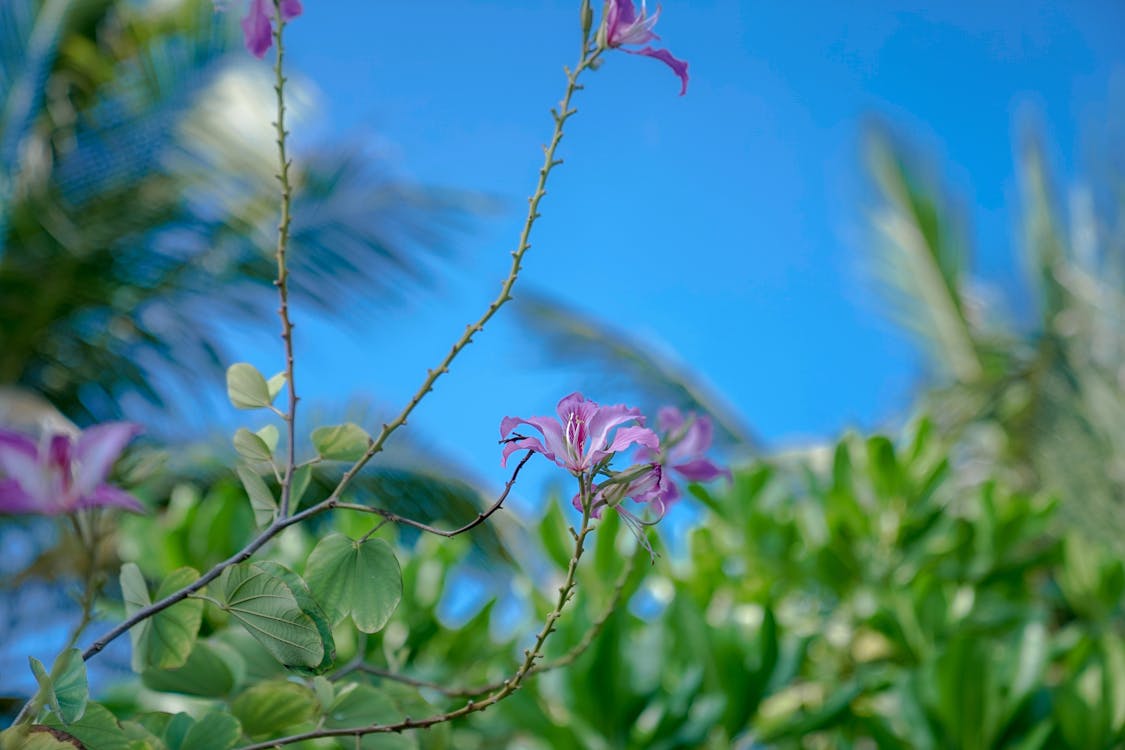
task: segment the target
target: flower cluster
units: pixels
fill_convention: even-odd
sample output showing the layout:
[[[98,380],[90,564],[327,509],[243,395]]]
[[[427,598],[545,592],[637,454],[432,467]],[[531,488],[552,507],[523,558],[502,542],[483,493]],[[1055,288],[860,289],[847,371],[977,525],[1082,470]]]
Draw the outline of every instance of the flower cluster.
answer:
[[[138,426],[128,423],[107,423],[82,432],[76,439],[67,434],[49,434],[37,441],[20,433],[0,429],[0,514],[26,514],[59,515],[90,508],[106,506],[119,507],[136,512],[143,512],[144,508],[131,494],[105,483],[109,472],[126,445],[139,431]]]
[[[700,416],[685,417],[678,409],[667,407],[659,411],[658,420],[661,435],[648,428],[639,410],[621,405],[601,406],[576,392],[564,397],[557,405],[557,418],[548,416],[526,418],[504,417],[500,426],[503,449],[502,466],[515,451],[529,450],[543,455],[578,478],[586,488],[575,495],[573,503],[578,510],[588,509],[592,516],[600,517],[605,508],[613,508],[644,542],[643,527],[657,522],[681,493],[674,480],[676,476],[691,481],[710,481],[721,476],[730,477],[730,472],[719,467],[704,456],[713,441],[710,419]],[[609,467],[616,454],[635,445],[636,449],[634,464],[616,472]],[[626,498],[647,505],[655,512],[655,520],[645,520],[621,505]],[[542,435],[543,439],[511,433],[521,424],[530,425]]]
[[[638,15],[632,0],[607,0],[603,17],[603,23],[599,31],[599,44],[603,47],[619,49],[625,52],[657,59],[668,65],[681,81],[681,95],[686,93],[688,82],[688,63],[675,57],[667,50],[647,46],[649,42],[659,40],[653,29],[660,15],[660,8],[650,17],[643,1]],[[626,49],[624,45],[647,45],[640,49]]]

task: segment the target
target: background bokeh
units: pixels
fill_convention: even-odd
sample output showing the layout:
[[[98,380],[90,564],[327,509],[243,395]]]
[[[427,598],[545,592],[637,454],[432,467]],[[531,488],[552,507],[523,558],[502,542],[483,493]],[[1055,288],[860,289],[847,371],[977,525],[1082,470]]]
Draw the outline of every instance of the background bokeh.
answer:
[[[655,566],[609,521],[579,579],[580,600],[551,648],[556,657],[594,628],[601,634],[571,668],[543,675],[503,706],[451,730],[364,747],[655,748],[1115,748],[1125,742],[1125,564],[1125,223],[1125,6],[1108,2],[809,4],[799,10],[752,2],[666,3],[660,42],[692,65],[688,94],[659,62],[614,52],[584,81],[513,304],[476,339],[348,498],[442,524],[467,520],[507,479],[495,440],[501,416],[551,413],[558,396],[579,388],[600,401],[674,405],[709,414],[734,481],[695,488],[661,528]],[[222,370],[244,359],[269,374],[282,369],[271,285],[276,199],[270,68],[241,49],[235,7],[218,14],[207,0],[4,0],[0,15],[0,422],[10,427],[136,419],[147,431],[115,476],[154,509],[148,517],[123,517],[96,564],[112,582],[126,560],[156,583],[183,564],[203,569],[232,553],[253,533],[253,519],[233,471],[229,432],[260,424],[226,404]],[[577,2],[309,2],[287,32],[297,184],[293,246],[298,386],[307,427],[348,418],[372,428],[403,404],[460,331],[493,297],[509,263],[559,91],[578,51]],[[532,464],[502,518],[452,545],[393,531],[408,592],[390,627],[365,641],[338,635],[341,661],[357,655],[436,684],[415,691],[371,676],[371,692],[410,712],[451,705],[440,687],[503,677],[564,568],[569,507],[556,470]],[[83,564],[52,522],[0,518],[0,709],[9,714],[32,685],[26,654],[50,661],[76,616],[70,594]],[[130,680],[125,642],[92,664],[95,694],[123,720],[163,711],[234,705],[247,685],[231,670]],[[363,519],[339,513],[289,537],[269,554],[300,572],[319,534],[365,534]],[[209,609],[201,641],[257,675],[284,676]],[[104,621],[120,616],[120,591],[108,586]],[[339,472],[323,470],[309,492],[324,495]]]

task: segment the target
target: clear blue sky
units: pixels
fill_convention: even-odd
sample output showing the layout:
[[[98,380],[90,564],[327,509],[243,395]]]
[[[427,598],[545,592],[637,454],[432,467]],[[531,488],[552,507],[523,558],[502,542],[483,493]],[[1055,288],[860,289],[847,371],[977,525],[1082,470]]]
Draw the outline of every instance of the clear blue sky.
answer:
[[[903,414],[920,374],[917,355],[884,317],[866,268],[864,217],[871,197],[862,174],[861,136],[870,116],[885,119],[924,148],[970,210],[978,270],[1005,289],[1020,286],[1013,236],[1018,213],[1014,144],[1029,125],[1038,128],[1068,179],[1082,174],[1114,115],[1119,139],[1125,99],[1125,3],[1056,1],[806,3],[665,0],[659,30],[665,46],[691,64],[690,92],[681,99],[675,77],[656,61],[615,53],[586,82],[561,151],[567,162],[553,177],[521,283],[541,289],[677,353],[734,403],[754,430],[775,444],[835,434],[848,425],[877,426]],[[551,122],[548,113],[564,87],[561,67],[576,57],[578,0],[461,0],[358,3],[351,0],[311,0],[288,34],[292,64],[321,90],[324,109],[315,137],[366,139],[403,174],[423,182],[486,191],[507,206],[464,238],[439,290],[412,306],[351,329],[305,322],[298,339],[303,395],[313,402],[335,403],[362,394],[388,406],[401,405],[463,327],[494,295],[506,271]],[[533,366],[514,325],[501,320],[464,354],[412,424],[489,481],[501,481],[495,442],[500,416],[547,413],[570,384]]]

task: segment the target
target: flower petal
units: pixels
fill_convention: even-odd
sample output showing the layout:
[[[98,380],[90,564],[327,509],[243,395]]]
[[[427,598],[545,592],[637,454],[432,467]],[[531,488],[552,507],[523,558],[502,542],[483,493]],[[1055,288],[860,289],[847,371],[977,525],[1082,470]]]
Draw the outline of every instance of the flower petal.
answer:
[[[133,423],[122,422],[101,424],[84,431],[80,436],[74,453],[75,469],[75,491],[82,498],[96,490],[105,480],[114,464],[129,441],[140,432],[140,426]]]
[[[637,426],[630,426],[619,429],[615,435],[614,439],[607,452],[611,453],[620,451],[631,445],[637,444],[656,451],[659,447],[659,437],[651,430],[645,427]]]
[[[713,436],[713,427],[710,419],[704,416],[696,416],[680,439],[668,447],[668,458],[671,463],[683,463],[703,454],[711,447]]]
[[[0,514],[16,514],[45,513],[44,509],[40,507],[37,498],[25,491],[21,485],[14,479],[0,479]]]
[[[634,421],[640,425],[644,425],[644,419],[639,409],[632,408],[620,404],[608,406],[599,407],[587,423],[588,439],[590,445],[596,450],[604,451],[609,441],[609,432],[616,427]],[[610,453],[621,448],[609,448]],[[614,444],[618,444],[615,439]]]
[[[700,458],[688,462],[674,465],[670,467],[679,474],[690,481],[703,482],[710,481],[721,476],[731,477],[729,470],[720,468],[708,459]]]
[[[49,504],[48,497],[53,494],[50,490],[49,469],[40,460],[37,445],[24,435],[0,430],[0,473],[16,483],[22,491],[34,499],[37,506],[45,506]]]
[[[23,434],[6,430],[0,429],[0,461],[5,452],[14,452],[22,454],[27,457],[32,459],[36,459],[38,455],[38,447],[36,442],[27,436]]]
[[[631,50],[622,48],[623,51],[633,54],[651,57],[660,60],[670,67],[673,71],[680,79],[682,84],[680,95],[686,94],[689,77],[688,74],[688,63],[675,57],[667,50],[645,47],[639,50]]]
[[[302,5],[300,0],[281,0],[280,6],[282,18],[287,21],[300,15],[303,11]]]
[[[262,58],[272,44],[272,27],[269,14],[266,7],[266,0],[251,0],[248,14],[241,22],[246,47],[255,57]]]
[[[565,442],[561,424],[555,418],[544,416],[538,416],[526,419],[515,417],[505,417],[501,423],[501,437],[506,438],[520,424],[526,424],[536,429],[544,436],[545,442],[540,447],[540,452],[552,460],[556,460],[556,454],[565,453]]]
[[[81,497],[75,505],[73,509],[86,509],[96,507],[119,507],[137,513],[145,513],[146,509],[133,495],[110,485],[101,485],[88,495]]]
[[[556,457],[547,451],[542,444],[537,438],[528,437],[521,439],[512,441],[505,444],[502,453],[502,459],[501,463],[502,467],[506,467],[509,456],[513,453],[520,450],[531,450],[539,453],[554,461]]]

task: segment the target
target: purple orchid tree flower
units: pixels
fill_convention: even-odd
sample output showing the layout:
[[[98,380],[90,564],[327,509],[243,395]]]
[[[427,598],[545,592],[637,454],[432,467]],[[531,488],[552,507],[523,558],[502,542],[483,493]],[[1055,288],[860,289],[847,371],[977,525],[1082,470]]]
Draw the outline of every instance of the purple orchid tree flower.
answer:
[[[648,46],[648,42],[659,40],[653,29],[660,15],[659,6],[653,15],[648,17],[644,0],[642,0],[639,15],[634,6],[633,0],[607,0],[605,8],[603,24],[600,35],[605,47],[619,49],[627,53],[651,57],[664,62],[681,80],[681,96],[686,93],[688,82],[688,63],[673,56],[669,51]],[[647,45],[639,49],[626,49],[623,45]]]
[[[0,429],[0,514],[25,514],[58,515],[96,507],[118,507],[140,513],[146,510],[132,495],[105,482],[108,474],[127,443],[140,431],[137,425],[120,422],[100,425],[82,432],[76,439],[64,434],[47,435],[38,442],[20,433]]]
[[[557,407],[558,418],[544,416],[528,418],[505,417],[500,424],[501,438],[505,440],[501,465],[506,465],[509,456],[514,452],[525,449],[540,453],[578,477],[603,467],[614,454],[635,444],[655,451],[659,449],[659,439],[655,433],[644,426],[644,419],[639,410],[621,405],[601,406],[576,392],[560,400]],[[513,440],[508,437],[519,424],[529,425],[541,433],[544,439],[517,435]]]
[[[723,476],[730,480],[732,475],[729,470],[720,467],[704,456],[713,441],[713,427],[710,419],[706,416],[692,415],[686,416],[675,407],[663,407],[658,414],[658,424],[663,437],[660,451],[655,451],[643,446],[637,451],[637,461],[658,463],[667,468],[665,477],[671,472],[690,482],[708,482]],[[682,495],[675,482],[669,480],[662,484],[659,495],[648,499],[662,511]]]
[[[241,21],[246,47],[255,57],[262,58],[272,45],[273,37],[273,2],[269,0],[251,0],[247,16]],[[279,5],[282,18],[287,21],[300,15],[303,9],[300,0],[280,0]]]

